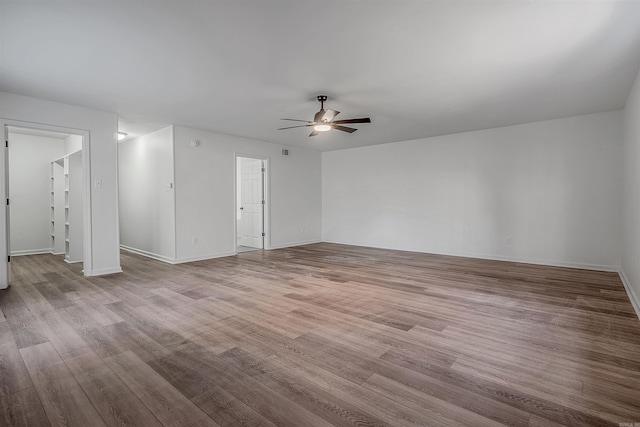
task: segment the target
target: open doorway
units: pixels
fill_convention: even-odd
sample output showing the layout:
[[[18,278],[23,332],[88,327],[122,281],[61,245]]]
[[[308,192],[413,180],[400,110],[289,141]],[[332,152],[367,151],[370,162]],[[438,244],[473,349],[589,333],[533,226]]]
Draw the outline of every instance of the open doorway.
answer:
[[[60,260],[72,263],[85,261],[84,214],[85,198],[83,156],[84,131],[40,129],[6,125],[4,130],[7,143],[5,162],[6,168],[8,207],[6,214],[7,249],[9,256],[8,261],[13,256],[44,254],[48,253],[60,256]]]
[[[236,161],[236,234],[237,238],[236,247],[238,253],[264,249],[265,227],[265,159],[237,156]]]

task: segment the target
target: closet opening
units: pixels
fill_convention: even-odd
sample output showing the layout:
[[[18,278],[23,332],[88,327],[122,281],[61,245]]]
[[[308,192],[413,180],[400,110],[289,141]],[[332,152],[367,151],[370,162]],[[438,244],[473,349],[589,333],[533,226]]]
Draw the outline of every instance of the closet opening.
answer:
[[[6,222],[9,283],[11,257],[41,254],[52,254],[54,260],[70,263],[85,262],[85,199],[83,153],[84,140],[86,136],[84,131],[63,131],[12,126],[6,125],[5,129],[6,147],[5,152],[7,199]]]

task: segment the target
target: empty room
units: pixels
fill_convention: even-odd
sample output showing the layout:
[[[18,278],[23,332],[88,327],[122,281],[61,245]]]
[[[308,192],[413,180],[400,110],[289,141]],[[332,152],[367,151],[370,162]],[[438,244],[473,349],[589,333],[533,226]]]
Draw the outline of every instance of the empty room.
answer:
[[[354,0],[171,0],[145,1],[0,0],[0,122],[6,145],[0,152],[0,192],[6,201],[0,219],[0,426],[640,426],[640,1]]]

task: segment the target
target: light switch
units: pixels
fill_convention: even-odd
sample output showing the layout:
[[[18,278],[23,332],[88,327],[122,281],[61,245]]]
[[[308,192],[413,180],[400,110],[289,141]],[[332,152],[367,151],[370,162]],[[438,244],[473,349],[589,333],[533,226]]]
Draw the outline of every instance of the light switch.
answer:
[[[100,179],[96,179],[95,182],[95,188],[102,188],[102,180]]]

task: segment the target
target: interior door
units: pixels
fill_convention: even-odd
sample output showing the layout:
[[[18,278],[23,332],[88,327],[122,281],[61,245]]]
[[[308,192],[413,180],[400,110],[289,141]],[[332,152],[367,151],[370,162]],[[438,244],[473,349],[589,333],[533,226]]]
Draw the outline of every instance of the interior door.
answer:
[[[6,252],[7,256],[7,272],[3,274],[3,278],[6,277],[8,287],[11,280],[11,236],[9,224],[11,224],[11,209],[9,209],[9,132],[9,128],[4,125],[4,138],[5,142],[4,155],[4,169],[5,173],[4,178],[5,194],[7,198],[7,203],[5,206],[5,221],[4,225],[7,244]]]
[[[240,239],[239,245],[256,248],[263,249],[263,161],[258,159],[253,159],[243,158],[241,161],[241,203]]]
[[[4,187],[3,190],[4,194],[7,199],[7,203],[5,204],[4,215],[0,215],[0,222],[5,223],[0,225],[0,239],[4,240],[5,244],[3,248],[0,249],[0,257],[1,257],[7,260],[6,265],[3,260],[0,263],[0,289],[4,289],[8,287],[11,279],[10,244],[9,223],[10,225],[9,208],[9,183],[8,179],[9,175],[8,163],[8,139],[9,139],[7,126],[3,124],[2,126],[4,139],[6,143],[2,154],[4,165],[4,173],[0,178],[0,186]]]

